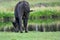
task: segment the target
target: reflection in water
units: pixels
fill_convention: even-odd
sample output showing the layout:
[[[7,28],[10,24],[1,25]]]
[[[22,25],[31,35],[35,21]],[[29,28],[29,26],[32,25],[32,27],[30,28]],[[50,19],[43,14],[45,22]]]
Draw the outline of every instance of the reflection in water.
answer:
[[[29,31],[40,31],[40,32],[44,32],[45,31],[45,32],[50,32],[50,31],[53,32],[53,31],[60,31],[60,19],[59,19],[60,17],[54,16],[52,15],[53,17],[50,18],[49,17],[45,17],[44,16],[39,18],[33,18],[31,19],[29,18],[29,21],[28,21],[28,29]],[[15,19],[13,17],[11,18],[11,17],[6,18],[6,19],[5,18],[0,18],[0,31],[12,31],[13,32],[15,30],[11,22],[13,20]],[[8,21],[6,21],[8,19]],[[23,30],[24,30],[24,27]],[[4,19],[5,19],[5,20]],[[12,19],[12,20],[11,20]]]

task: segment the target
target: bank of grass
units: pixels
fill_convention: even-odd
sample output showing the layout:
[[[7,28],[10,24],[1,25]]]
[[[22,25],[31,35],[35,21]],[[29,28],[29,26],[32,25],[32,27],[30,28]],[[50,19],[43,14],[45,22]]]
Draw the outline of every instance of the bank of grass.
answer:
[[[0,11],[0,18],[3,17],[14,17],[14,16],[13,12],[9,11],[5,11],[4,13],[4,11]]]
[[[39,32],[31,31],[33,32],[24,33],[20,33],[8,32],[0,32],[0,40],[60,40],[60,32]]]
[[[31,14],[28,16],[36,17],[45,15],[46,16],[50,16],[55,14],[56,15],[60,15],[60,7],[34,7],[30,9],[34,11],[29,13]],[[14,11],[10,11],[3,9],[5,10],[0,11],[0,17],[13,17],[14,15]]]
[[[60,7],[44,7],[38,8],[40,7],[36,7],[34,8],[30,8],[35,10],[32,12],[30,12],[28,24],[32,24],[32,23],[36,24],[45,23],[50,23],[60,21],[60,19],[50,19],[52,18],[44,19],[40,19],[40,16],[45,16],[50,17],[48,16],[56,15],[60,16]],[[11,17],[9,18],[14,17],[14,13],[15,12],[6,10],[4,11],[0,11],[0,18],[1,18]],[[0,26],[3,26],[1,25],[5,26],[5,24],[8,24],[6,25],[10,24],[11,26],[11,22],[9,23],[8,21],[8,23],[2,23],[0,19]],[[32,18],[30,21],[31,16]],[[34,20],[34,18],[35,18],[35,19]],[[36,20],[36,18],[37,18],[37,19]],[[4,19],[3,18],[3,20],[4,20]]]
[[[40,16],[45,16],[49,17],[53,15],[55,15],[60,16],[60,8],[58,7],[40,7],[42,8],[37,7],[36,8],[35,7],[33,12],[30,12],[29,18],[29,22],[34,22],[34,21],[38,23],[38,22],[42,23],[43,22],[48,22],[51,21],[49,22],[56,20],[54,19],[48,19],[44,20],[40,19],[39,20]],[[0,11],[0,18],[1,18],[4,17],[2,18],[7,17],[14,17],[14,12],[12,11],[5,10],[7,11]],[[30,20],[31,16],[33,20]],[[33,18],[38,18],[36,20]],[[34,8],[30,8],[32,9]]]
[[[35,23],[51,23],[51,22],[59,21],[60,19],[58,18],[57,19],[48,18],[51,17],[52,15],[56,15],[60,17],[60,8],[59,7],[41,7],[41,8],[38,7],[38,8],[34,8],[35,10],[35,11],[30,13],[30,19],[32,17],[32,20],[29,20],[30,23],[32,22],[32,23],[35,22]],[[41,16],[44,16],[47,17],[47,19],[39,19]],[[34,18],[36,18],[34,19]],[[32,9],[33,9],[33,8]],[[36,20],[35,20],[36,19]]]
[[[0,22],[0,29],[5,28],[13,27],[12,23],[10,22],[5,22],[7,23]]]

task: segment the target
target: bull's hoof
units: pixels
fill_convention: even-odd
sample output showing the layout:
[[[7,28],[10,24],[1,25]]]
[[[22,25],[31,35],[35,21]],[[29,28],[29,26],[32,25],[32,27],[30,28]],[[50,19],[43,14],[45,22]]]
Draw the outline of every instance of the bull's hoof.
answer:
[[[25,31],[25,33],[28,33],[28,31]]]
[[[23,33],[21,30],[20,33]]]
[[[14,32],[18,32],[20,31],[16,31]]]

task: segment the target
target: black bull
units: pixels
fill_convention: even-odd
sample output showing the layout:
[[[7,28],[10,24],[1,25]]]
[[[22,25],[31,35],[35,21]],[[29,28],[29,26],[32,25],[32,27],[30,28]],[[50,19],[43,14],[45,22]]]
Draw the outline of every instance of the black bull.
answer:
[[[23,32],[22,27],[22,21],[23,19],[23,23],[25,31],[26,32],[28,32],[27,24],[29,15],[30,9],[29,3],[25,1],[20,1],[22,2],[18,2],[15,8],[15,14],[14,12],[15,16],[15,22],[13,22],[13,24],[16,29],[15,28],[16,32],[20,31],[22,33]]]

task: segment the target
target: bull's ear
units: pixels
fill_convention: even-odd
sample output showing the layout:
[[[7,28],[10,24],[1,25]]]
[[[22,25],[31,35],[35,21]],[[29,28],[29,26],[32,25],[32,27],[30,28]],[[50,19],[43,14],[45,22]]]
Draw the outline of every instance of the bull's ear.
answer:
[[[30,12],[33,12],[33,10],[30,10]]]

